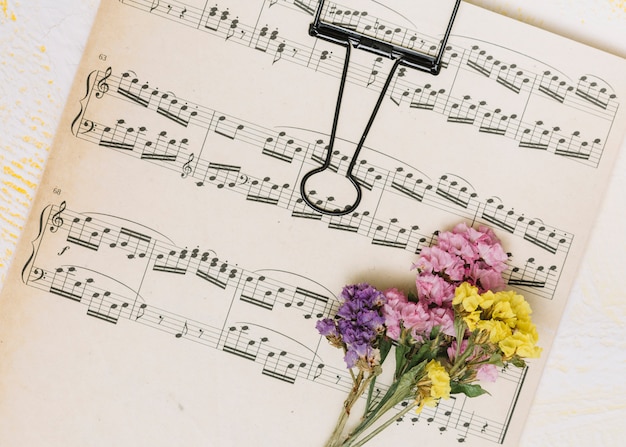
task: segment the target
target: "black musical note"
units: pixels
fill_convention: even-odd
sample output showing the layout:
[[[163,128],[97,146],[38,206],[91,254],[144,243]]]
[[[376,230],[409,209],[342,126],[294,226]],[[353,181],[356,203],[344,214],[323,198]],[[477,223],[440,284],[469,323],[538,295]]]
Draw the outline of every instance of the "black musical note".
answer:
[[[181,331],[176,333],[175,336],[177,338],[181,338],[186,335],[187,335],[188,331],[188,324],[186,320]]]

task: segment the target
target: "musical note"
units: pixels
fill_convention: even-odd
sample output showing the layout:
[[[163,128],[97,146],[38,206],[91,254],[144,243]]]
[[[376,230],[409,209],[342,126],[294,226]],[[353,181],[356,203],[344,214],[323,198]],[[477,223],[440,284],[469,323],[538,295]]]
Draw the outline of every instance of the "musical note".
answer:
[[[388,224],[384,225],[378,225],[375,230],[372,240],[372,244],[382,246],[402,249],[406,249],[413,232],[420,228],[416,225],[412,225],[409,229],[398,226],[398,218],[391,218]]]
[[[75,277],[76,267],[72,266],[65,269],[63,268],[58,268],[55,270],[50,284],[49,291],[54,294],[67,298],[71,300],[80,302],[83,297],[85,286],[85,282],[72,279],[70,278]]]
[[[376,82],[376,79],[379,73],[379,69],[382,64],[383,58],[381,57],[377,57],[374,61],[372,67],[366,86],[367,88],[371,85]]]
[[[176,161],[181,150],[185,150],[184,146],[186,147],[189,142],[186,137],[179,141],[175,139],[167,137],[167,131],[160,131],[155,142],[149,141],[145,143],[140,158],[144,160],[149,160],[170,162],[174,162]]]
[[[493,67],[493,66],[496,61],[491,55],[488,55],[486,51],[481,49],[478,45],[473,45],[467,59],[466,64],[477,72],[487,77],[490,77]]]
[[[171,250],[166,254],[160,253],[156,256],[156,260],[153,265],[153,270],[156,271],[177,274],[186,274],[188,265],[189,265],[188,251],[185,249],[178,252]]]
[[[550,70],[545,70],[542,75],[539,83],[538,90],[553,99],[561,103],[565,103],[566,95],[574,89],[574,87],[561,80],[558,75],[553,75]]]
[[[230,119],[223,115],[218,118],[218,120],[214,132],[227,138],[233,140],[236,138],[238,132],[245,128],[243,124],[230,124]]]
[[[295,155],[303,151],[301,147],[294,147],[295,141],[293,138],[288,138],[286,132],[282,131],[275,137],[270,137],[266,138],[262,151],[263,154],[285,162],[291,163],[293,160]]]
[[[231,326],[228,330],[222,351],[224,351],[252,361],[256,360],[258,353],[258,346],[255,340],[247,338],[247,333],[250,326],[244,325],[239,328],[235,326]]]
[[[296,375],[290,375],[289,372],[295,367],[295,363],[289,363],[285,358],[288,352],[284,351],[280,351],[277,356],[275,352],[269,352],[266,357],[262,370],[262,374],[294,385],[296,379]]]
[[[594,80],[589,76],[582,76],[579,80],[575,91],[576,95],[582,98],[592,104],[605,110],[609,109],[609,106],[616,100],[616,95],[614,92],[610,92],[610,87],[606,85],[602,85],[604,82],[598,79]]]
[[[270,32],[268,26],[263,26],[258,34],[258,36],[254,48],[258,50],[266,53],[269,47],[278,37],[278,30],[274,30]]]
[[[410,107],[419,109],[428,110],[435,110],[438,102],[438,97],[445,94],[445,89],[441,89],[437,90],[433,89],[430,84],[426,84],[422,87],[419,87],[414,90],[410,103]]]
[[[92,295],[86,315],[94,317],[102,321],[108,322],[113,324],[117,324],[122,309],[128,307],[128,303],[124,303],[120,306],[114,302],[110,303],[108,300],[112,293],[107,291],[103,293],[96,292]]]
[[[76,217],[73,219],[68,232],[67,241],[91,250],[98,251],[103,236],[111,231],[109,228],[100,229],[100,228],[92,224],[92,218],[89,216],[83,219]],[[63,252],[70,247],[68,246]]]
[[[242,292],[240,296],[240,300],[260,307],[268,310],[272,310],[276,301],[276,297],[275,297],[271,287],[265,286],[266,277],[261,275],[257,277],[249,276],[245,280]]]
[[[232,268],[227,262],[221,262],[216,256],[209,259],[211,255],[209,252],[204,252],[201,257],[200,262],[196,271],[196,275],[201,278],[222,289],[226,289],[230,282],[232,280],[237,276],[239,272],[237,268]]]
[[[120,247],[131,253],[127,254],[127,259],[144,258],[146,255],[152,239],[150,236],[138,232],[127,228],[122,227],[119,232],[115,242],[111,243],[109,247],[113,248]]]
[[[525,74],[523,70],[519,70],[516,64],[509,65],[503,65],[500,67],[500,71],[497,76],[497,82],[504,86],[518,95],[525,83],[526,84],[530,83],[531,78]]]
[[[142,126],[137,129],[137,131],[131,127],[124,127],[125,120],[119,118],[113,128],[106,126],[103,130],[99,142],[98,141],[99,146],[120,150],[133,151],[140,136],[145,134],[146,128]]]
[[[281,199],[283,192],[289,190],[289,184],[278,185],[271,182],[269,177],[265,177],[260,181],[258,180],[254,180],[249,183],[249,188],[246,197],[247,200],[255,202],[273,205],[278,205]]]
[[[139,80],[134,72],[124,72],[121,77],[116,92],[137,104],[143,107],[147,107],[149,105],[151,97],[156,90],[150,90],[149,84],[147,82],[139,85]]]
[[[456,102],[452,104],[451,109],[446,120],[450,122],[473,125],[475,121],[479,109],[485,105],[486,101],[480,101],[477,105],[473,103],[467,104],[471,99],[470,95],[465,95],[460,102]]]
[[[186,102],[179,101],[173,93],[164,93],[159,96],[158,104],[156,109],[157,113],[187,128],[192,118],[198,116],[197,106],[191,106]],[[158,96],[158,90],[154,90],[152,94],[154,96]],[[193,108],[196,110],[191,110]]]
[[[176,338],[181,338],[188,334],[188,325],[186,320],[184,324],[184,325],[180,332],[177,332],[175,335]]]
[[[442,175],[439,180],[436,189],[437,194],[450,202],[467,209],[469,206],[471,201],[475,199],[477,195],[469,184],[461,178],[448,175]]]

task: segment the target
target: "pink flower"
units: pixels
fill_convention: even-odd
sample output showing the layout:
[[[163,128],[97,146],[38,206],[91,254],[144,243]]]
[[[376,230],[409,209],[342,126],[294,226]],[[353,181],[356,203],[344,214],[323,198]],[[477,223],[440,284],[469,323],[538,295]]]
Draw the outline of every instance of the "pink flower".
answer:
[[[428,273],[422,273],[417,276],[416,279],[417,294],[419,299],[425,301],[429,304],[435,304],[439,306],[445,305],[450,306],[453,299],[454,298],[455,288],[454,284],[447,282],[444,278]]]
[[[453,364],[457,356],[457,350],[458,344],[456,340],[453,340],[450,346],[447,350],[448,358]],[[463,354],[467,348],[468,344],[468,340],[464,339],[461,344],[461,347],[459,351],[459,355]]]
[[[488,382],[496,382],[498,375],[498,371],[496,366],[492,364],[486,364],[482,365],[478,368],[476,378],[481,381]]]
[[[408,299],[400,290],[393,288],[383,292],[387,300],[383,306],[381,312],[384,318],[387,329],[386,334],[392,339],[397,341],[400,337],[402,330],[402,319],[401,312],[404,305],[408,302]]]
[[[506,262],[508,258],[494,232],[488,227],[480,226],[476,230],[463,222],[454,227],[452,231],[438,233],[438,241],[435,246],[422,249],[421,254],[414,266],[419,272],[416,281],[419,298],[438,305],[447,302],[448,290],[440,287],[434,287],[435,282],[429,275],[438,276],[448,283],[455,287],[462,282],[466,281],[479,287],[481,294],[488,290],[499,291],[504,289],[505,283],[502,274],[507,268]]]
[[[478,286],[480,294],[488,290],[495,292],[504,290],[505,286],[505,282],[501,275],[501,273],[491,268],[485,264],[480,262],[473,265],[469,274],[470,283],[474,285]]]
[[[499,243],[491,245],[482,243],[478,243],[476,247],[479,255],[482,260],[488,265],[496,270],[500,273],[507,269],[506,262],[508,257]]]
[[[473,262],[478,259],[478,255],[464,234],[457,232],[441,232],[438,236],[437,245],[443,250],[445,250],[462,258],[468,262]],[[455,230],[459,227],[458,225]]]
[[[429,334],[435,326],[439,326],[444,334],[451,336],[455,336],[456,332],[454,328],[454,311],[452,308],[438,307],[431,308],[427,308],[426,312],[429,316],[428,324],[426,333]]]
[[[464,268],[465,264],[462,258],[454,254],[444,250],[437,246],[423,248],[420,256],[415,266],[422,272],[446,274],[452,281],[462,281],[464,274]]]
[[[441,307],[429,308],[428,304],[421,300],[418,303],[409,301],[407,297],[400,291],[396,289],[390,289],[383,292],[387,300],[386,304],[382,307],[382,312],[387,330],[387,335],[394,340],[398,340],[401,336],[403,330],[409,331],[412,338],[418,341],[422,341],[425,336],[429,336],[434,327],[439,326],[445,334],[455,336],[454,323],[454,310],[450,307]]]

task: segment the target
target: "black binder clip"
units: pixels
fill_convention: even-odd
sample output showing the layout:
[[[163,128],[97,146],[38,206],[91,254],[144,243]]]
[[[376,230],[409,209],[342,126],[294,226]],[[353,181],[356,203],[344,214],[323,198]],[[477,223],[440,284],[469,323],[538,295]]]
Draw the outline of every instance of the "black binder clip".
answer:
[[[354,211],[358,206],[362,197],[362,190],[353,172],[359,153],[362,148],[396,70],[400,65],[405,66],[436,75],[440,72],[442,59],[447,43],[461,0],[456,0],[438,51],[434,56],[368,35],[353,27],[346,27],[334,22],[321,20],[324,15],[331,15],[325,7],[325,0],[320,0],[315,15],[314,20],[309,29],[309,34],[327,41],[341,45],[346,48],[346,53],[338,95],[330,138],[323,164],[305,174],[301,180],[300,189],[302,198],[311,208],[323,214],[337,216],[345,215]],[[356,190],[356,199],[352,204],[342,208],[329,209],[321,207],[308,196],[305,187],[307,182],[311,177],[324,171],[330,167],[344,89],[347,77],[351,51],[353,47],[395,60],[389,73],[361,137],[351,159],[347,170],[346,177],[352,184]]]

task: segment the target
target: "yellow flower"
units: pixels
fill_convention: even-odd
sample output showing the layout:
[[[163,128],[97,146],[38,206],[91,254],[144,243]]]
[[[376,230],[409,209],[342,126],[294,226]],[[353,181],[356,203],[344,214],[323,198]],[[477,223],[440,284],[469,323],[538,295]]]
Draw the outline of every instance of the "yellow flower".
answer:
[[[509,358],[516,354],[525,358],[535,358],[540,357],[541,349],[535,345],[532,334],[529,334],[518,331],[499,342],[499,346],[502,350],[505,358]]]
[[[415,410],[417,414],[421,413],[425,405],[426,406],[435,407],[437,404],[438,400],[428,396],[429,397],[422,397],[417,408]]]
[[[476,310],[480,303],[480,296],[478,293],[478,287],[473,286],[466,282],[464,282],[456,288],[455,293],[455,297],[453,300],[453,305],[462,304],[463,309],[468,312],[472,312]]]
[[[492,319],[490,320],[482,320],[477,323],[477,328],[486,332],[489,334],[489,341],[494,344],[499,342],[512,335],[512,331],[509,325],[502,321]]]
[[[488,309],[492,306],[493,306],[496,296],[492,291],[488,290],[484,294],[480,295],[480,301],[479,305],[483,310]]]
[[[477,323],[481,320],[481,311],[474,311],[463,317],[463,318],[467,325],[470,331],[473,331],[476,327]]]
[[[426,366],[427,375],[431,382],[430,395],[431,397],[436,399],[441,398],[449,398],[451,389],[450,382],[450,377],[446,369],[436,360],[431,360]]]
[[[449,398],[451,389],[449,373],[441,363],[435,360],[431,360],[425,367],[426,375],[417,383],[417,393],[416,400],[419,405],[415,412],[420,413],[425,406],[435,406],[441,398]]]
[[[516,315],[511,307],[510,303],[506,301],[500,301],[495,303],[491,313],[492,319],[494,319],[502,321],[512,328],[516,326],[517,319]]]

